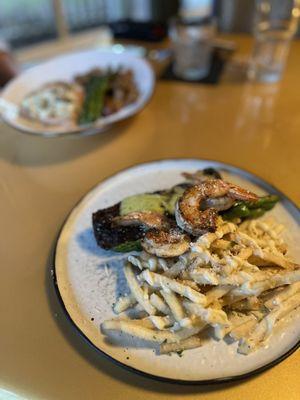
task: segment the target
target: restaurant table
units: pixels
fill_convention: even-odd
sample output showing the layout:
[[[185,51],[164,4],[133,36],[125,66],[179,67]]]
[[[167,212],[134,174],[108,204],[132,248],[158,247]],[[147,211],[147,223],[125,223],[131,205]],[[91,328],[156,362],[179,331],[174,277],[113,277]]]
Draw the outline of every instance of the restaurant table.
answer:
[[[224,79],[216,86],[167,81],[158,81],[151,102],[137,116],[104,133],[89,137],[71,137],[47,139],[21,133],[0,123],[0,201],[1,217],[0,350],[0,399],[61,400],[92,399],[111,400],[161,399],[295,400],[300,398],[300,351],[296,352],[281,363],[261,374],[240,382],[203,386],[183,386],[159,382],[136,375],[116,365],[92,349],[77,333],[66,317],[56,298],[50,276],[55,241],[62,223],[76,202],[92,187],[106,177],[131,165],[157,159],[186,157],[217,160],[249,170],[279,188],[299,206],[300,200],[299,170],[300,130],[300,69],[300,41],[293,42],[286,71],[281,82],[277,84],[260,84]],[[86,47],[92,38],[86,35],[84,40],[76,39],[72,46],[51,44],[20,52],[16,55],[23,61],[55,54],[65,50]],[[248,55],[251,47],[251,38],[246,36],[230,36],[239,46],[238,56]]]

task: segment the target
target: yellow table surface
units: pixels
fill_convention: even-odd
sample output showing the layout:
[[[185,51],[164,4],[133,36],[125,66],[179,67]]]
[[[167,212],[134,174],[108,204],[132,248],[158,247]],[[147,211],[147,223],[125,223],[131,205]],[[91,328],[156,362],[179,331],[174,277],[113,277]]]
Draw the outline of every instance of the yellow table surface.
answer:
[[[79,137],[55,139],[45,139],[20,133],[0,123],[0,208],[1,212],[0,351],[0,399],[10,398],[5,390],[17,394],[22,398],[50,400],[101,399],[195,399],[250,400],[254,399],[295,400],[300,398],[300,355],[299,351],[275,367],[260,375],[241,382],[211,386],[183,386],[161,383],[138,376],[119,367],[95,352],[77,335],[59,305],[49,279],[49,270],[55,239],[66,216],[77,201],[94,185],[105,177],[133,164],[163,158],[184,157],[213,159],[233,164],[257,174],[279,188],[299,205],[300,201],[299,177],[300,123],[300,41],[293,43],[286,71],[280,84],[264,85],[225,81],[215,86],[159,81],[152,100],[138,116],[106,133],[91,137]],[[231,38],[239,43],[241,53],[247,54],[251,44],[250,38],[235,36]],[[24,53],[21,58],[31,58]]]

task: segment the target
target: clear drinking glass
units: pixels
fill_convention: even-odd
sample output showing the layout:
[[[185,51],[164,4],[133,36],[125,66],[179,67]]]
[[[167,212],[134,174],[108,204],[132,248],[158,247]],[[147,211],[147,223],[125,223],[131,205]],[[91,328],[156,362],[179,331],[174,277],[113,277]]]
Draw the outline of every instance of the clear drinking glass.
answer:
[[[254,26],[254,33],[255,41],[251,60],[248,75],[250,79],[262,82],[275,82],[280,80],[283,72],[288,54],[291,40],[297,31],[299,15],[300,15],[300,0],[256,0],[256,12]]]
[[[215,25],[211,18],[190,21],[178,18],[171,21],[169,33],[173,48],[174,58],[173,70],[176,76],[188,80],[199,80],[208,74],[213,44],[212,41],[215,35]]]

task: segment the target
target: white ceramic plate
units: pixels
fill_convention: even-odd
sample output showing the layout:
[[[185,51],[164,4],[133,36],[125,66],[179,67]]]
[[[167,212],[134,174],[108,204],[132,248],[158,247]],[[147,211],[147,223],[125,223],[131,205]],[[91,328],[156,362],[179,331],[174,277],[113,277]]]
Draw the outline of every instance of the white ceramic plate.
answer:
[[[177,354],[167,355],[158,355],[144,343],[132,339],[124,338],[118,333],[109,341],[100,331],[100,325],[104,320],[114,317],[112,306],[119,294],[128,291],[122,268],[124,259],[123,255],[103,250],[96,245],[92,230],[91,216],[96,210],[110,206],[129,195],[168,188],[182,181],[181,171],[193,171],[211,166],[217,168],[226,179],[241,185],[262,195],[266,193],[278,193],[282,200],[271,212],[288,227],[286,239],[290,245],[292,258],[300,260],[299,242],[300,238],[299,228],[300,216],[296,207],[282,194],[265,182],[251,174],[230,166],[215,162],[195,160],[166,160],[136,166],[123,171],[104,181],[87,194],[73,210],[64,225],[57,243],[54,276],[58,294],[68,315],[74,324],[93,346],[119,363],[135,371],[149,375],[158,379],[169,380],[182,383],[207,383],[242,378],[263,370],[277,363],[289,355],[299,346],[300,328],[300,310],[295,312],[279,325],[267,346],[247,356],[237,353],[237,344],[211,340],[200,348],[185,351],[181,359]]]
[[[117,54],[107,50],[91,50],[82,52],[72,53],[52,59],[29,69],[22,73],[8,84],[3,91],[0,99],[1,111],[3,120],[8,124],[21,131],[38,135],[49,136],[55,136],[64,135],[72,133],[79,133],[90,134],[105,130],[113,124],[134,115],[144,107],[151,97],[154,87],[155,80],[153,72],[148,62],[141,58],[133,56],[130,52],[125,52],[121,54]],[[85,73],[94,68],[106,68],[110,67],[114,68],[119,66],[127,69],[131,69],[134,73],[134,78],[139,91],[139,96],[136,102],[125,107],[110,116],[100,118],[92,124],[81,127],[73,122],[68,123],[61,126],[49,126],[21,117],[18,113],[18,108],[26,95],[44,84],[56,81],[62,81],[71,82],[76,75]]]

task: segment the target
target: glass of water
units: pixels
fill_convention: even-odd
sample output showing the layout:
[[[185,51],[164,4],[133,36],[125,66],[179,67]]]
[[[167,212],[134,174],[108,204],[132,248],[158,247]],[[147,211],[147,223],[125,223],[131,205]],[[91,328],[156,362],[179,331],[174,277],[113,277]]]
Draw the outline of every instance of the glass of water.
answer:
[[[177,18],[171,21],[169,35],[171,40],[174,56],[173,71],[176,76],[186,80],[198,80],[204,77],[208,74],[209,70],[213,45],[213,39],[215,36],[215,22],[210,18],[190,21],[181,18]]]
[[[254,26],[254,32],[255,42],[249,68],[248,75],[251,80],[262,82],[276,82],[280,80],[283,72],[288,54],[291,40],[295,34],[297,30],[300,11],[300,0],[256,0],[256,12]]]

